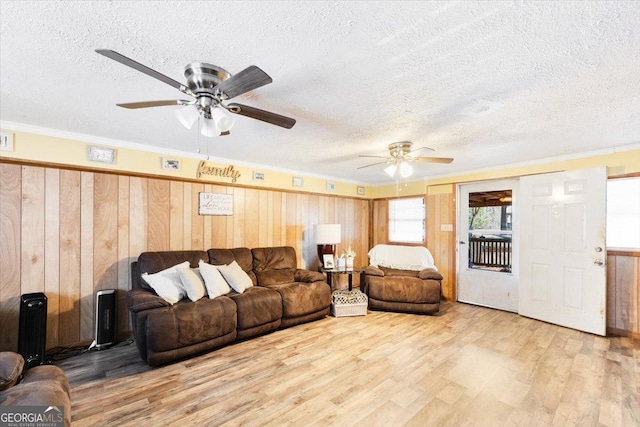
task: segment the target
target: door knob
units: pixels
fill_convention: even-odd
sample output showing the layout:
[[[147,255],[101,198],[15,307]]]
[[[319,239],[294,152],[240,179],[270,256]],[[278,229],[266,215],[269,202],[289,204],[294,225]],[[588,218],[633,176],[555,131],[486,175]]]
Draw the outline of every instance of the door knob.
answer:
[[[463,245],[467,243],[463,241],[459,241],[459,244]]]
[[[602,260],[598,259],[596,259],[595,261],[594,259],[594,264],[600,266],[604,266],[604,262]]]

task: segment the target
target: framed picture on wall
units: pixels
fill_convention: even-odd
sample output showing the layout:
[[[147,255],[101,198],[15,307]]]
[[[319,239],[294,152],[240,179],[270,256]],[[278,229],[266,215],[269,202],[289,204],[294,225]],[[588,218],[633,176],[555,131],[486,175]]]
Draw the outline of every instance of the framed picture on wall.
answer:
[[[181,166],[180,160],[176,159],[164,158],[163,156],[162,161],[162,168],[166,170],[176,170],[176,171],[180,170]]]
[[[199,206],[198,215],[214,215],[233,216],[233,195],[227,194],[200,192],[199,195]]]
[[[334,259],[332,254],[323,254],[323,264],[325,269],[331,269],[335,268],[334,263]]]

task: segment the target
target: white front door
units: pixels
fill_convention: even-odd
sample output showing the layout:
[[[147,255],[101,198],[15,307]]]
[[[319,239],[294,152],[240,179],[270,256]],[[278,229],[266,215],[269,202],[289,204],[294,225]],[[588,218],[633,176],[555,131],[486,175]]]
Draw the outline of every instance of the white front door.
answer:
[[[590,169],[529,176],[520,178],[520,223],[522,231],[520,235],[520,272],[519,313],[525,316],[599,335],[606,335],[606,258],[605,235],[606,189],[606,168]]]
[[[505,180],[459,185],[458,249],[458,301],[516,312],[518,308],[518,255],[517,246],[518,214],[516,206],[519,185],[517,180]]]

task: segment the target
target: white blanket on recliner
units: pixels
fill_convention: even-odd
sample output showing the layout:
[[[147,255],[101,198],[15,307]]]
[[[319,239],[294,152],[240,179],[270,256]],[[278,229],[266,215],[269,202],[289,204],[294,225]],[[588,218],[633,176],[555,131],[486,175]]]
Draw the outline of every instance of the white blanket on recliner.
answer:
[[[381,266],[389,268],[408,270],[414,270],[419,271],[425,268],[433,268],[437,270],[433,257],[427,248],[419,246],[410,246],[390,245],[378,244],[371,249],[368,254],[370,259],[370,265],[377,267]]]

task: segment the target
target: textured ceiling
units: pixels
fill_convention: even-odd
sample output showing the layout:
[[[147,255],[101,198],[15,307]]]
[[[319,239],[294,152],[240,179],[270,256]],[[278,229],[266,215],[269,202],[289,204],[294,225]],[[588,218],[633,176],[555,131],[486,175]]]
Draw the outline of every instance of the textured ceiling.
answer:
[[[386,155],[388,143],[405,140],[436,149],[431,155],[456,158],[452,164],[417,164],[415,177],[428,177],[606,149],[640,144],[640,1],[577,2],[477,1],[420,2],[184,1],[177,2],[65,1],[4,1],[0,2],[0,120],[5,123],[40,127],[195,154],[198,148],[214,157],[371,184],[390,182],[382,170],[385,165],[357,170],[374,159],[362,159],[358,155]],[[170,106],[131,111],[117,107],[115,103],[184,98],[180,91],[93,52],[98,48],[113,49],[182,83],[184,65],[195,60],[213,63],[233,73],[255,64],[272,76],[274,82],[233,100],[298,119],[295,128],[288,130],[238,115],[230,136],[207,139],[177,123]]]

